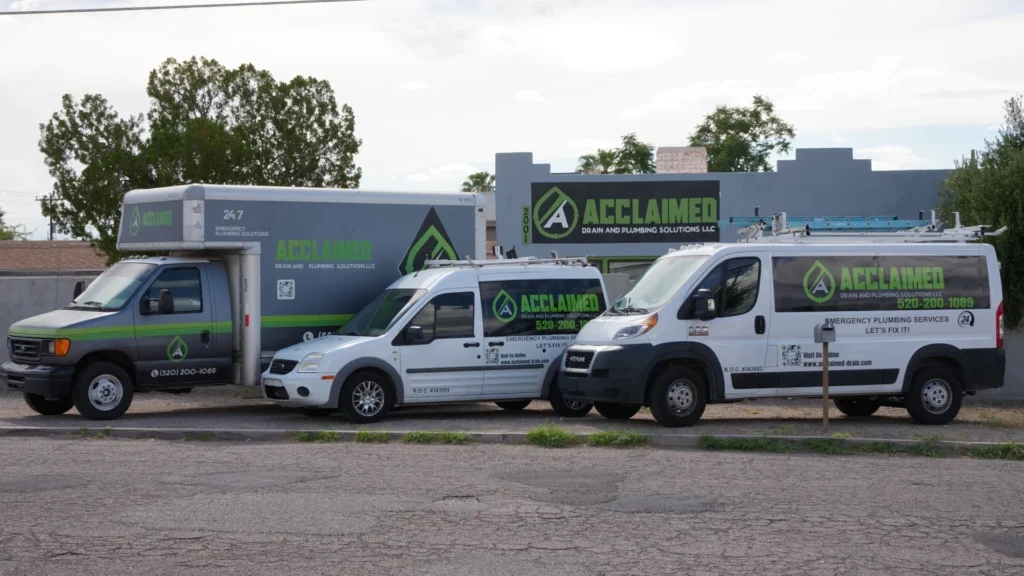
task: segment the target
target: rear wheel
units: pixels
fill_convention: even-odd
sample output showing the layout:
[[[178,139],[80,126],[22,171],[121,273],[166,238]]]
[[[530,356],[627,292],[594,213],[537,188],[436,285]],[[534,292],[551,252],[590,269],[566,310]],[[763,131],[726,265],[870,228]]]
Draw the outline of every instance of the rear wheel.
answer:
[[[651,393],[650,407],[653,416],[662,425],[668,427],[682,427],[694,425],[703,414],[707,403],[707,386],[702,376],[693,369],[685,367],[673,367],[664,371],[655,379]]]
[[[593,406],[584,402],[565,399],[557,387],[552,387],[549,397],[549,402],[556,413],[564,417],[582,417],[589,413]]]
[[[859,418],[871,416],[879,409],[881,405],[880,401],[867,398],[835,398],[833,401],[838,410],[848,417]]]
[[[72,408],[74,404],[71,396],[48,399],[44,396],[25,392],[23,396],[27,404],[32,410],[41,415],[51,416],[64,414]]]
[[[942,365],[926,365],[915,373],[913,383],[904,400],[905,407],[912,418],[919,424],[945,424],[956,418],[962,403],[963,395],[959,380],[951,369]]]
[[[393,402],[392,394],[390,386],[386,379],[380,373],[369,371],[354,374],[348,378],[340,393],[339,406],[348,419],[354,423],[374,423],[383,419]]]
[[[499,401],[494,403],[501,408],[508,411],[522,411],[533,401],[529,400],[523,400],[519,401]]]
[[[627,420],[631,418],[640,410],[641,406],[635,406],[615,404],[599,403],[595,403],[594,407],[598,413],[607,419],[616,420]]]
[[[134,392],[134,383],[130,375],[118,365],[107,362],[97,362],[88,365],[77,373],[72,390],[72,397],[75,407],[82,416],[90,420],[116,420],[126,412],[132,401]]]

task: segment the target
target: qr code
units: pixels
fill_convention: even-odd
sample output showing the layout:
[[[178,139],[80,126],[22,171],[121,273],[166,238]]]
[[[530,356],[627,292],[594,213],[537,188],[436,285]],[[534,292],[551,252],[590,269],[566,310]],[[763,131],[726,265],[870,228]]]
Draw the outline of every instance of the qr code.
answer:
[[[277,299],[282,300],[291,300],[295,298],[295,281],[291,279],[282,279],[277,281]]]
[[[800,345],[782,345],[782,366],[786,367],[799,366],[802,364],[801,355],[801,349]]]

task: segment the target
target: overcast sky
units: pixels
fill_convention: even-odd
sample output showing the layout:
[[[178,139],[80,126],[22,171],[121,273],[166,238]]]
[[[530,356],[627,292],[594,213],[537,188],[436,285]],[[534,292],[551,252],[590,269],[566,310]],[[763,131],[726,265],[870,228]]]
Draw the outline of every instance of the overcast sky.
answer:
[[[148,107],[145,86],[148,72],[168,57],[207,56],[232,67],[248,61],[284,80],[300,73],[330,80],[340,101],[354,107],[357,134],[364,142],[356,161],[363,169],[362,188],[416,190],[456,189],[468,172],[493,169],[495,152],[528,151],[557,170],[571,170],[580,154],[611,145],[626,131],[658,146],[685,145],[692,128],[717,104],[744,104],[757,92],[773,99],[781,116],[797,127],[796,147],[852,146],[856,157],[873,159],[875,169],[944,168],[995,134],[1005,98],[1024,91],[1024,0],[864,0],[840,2],[825,0],[374,0],[339,4],[56,16],[0,16],[0,202],[10,223],[23,223],[43,238],[47,227],[32,196],[47,194],[52,185],[37,147],[38,128],[58,107],[61,94],[103,93],[122,115],[143,113]],[[0,11],[87,6],[198,3],[203,0],[0,0]]]

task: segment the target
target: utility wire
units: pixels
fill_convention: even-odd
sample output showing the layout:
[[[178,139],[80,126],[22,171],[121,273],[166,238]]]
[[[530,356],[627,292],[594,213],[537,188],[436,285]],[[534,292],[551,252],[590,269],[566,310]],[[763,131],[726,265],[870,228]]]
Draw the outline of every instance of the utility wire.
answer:
[[[290,5],[353,2],[367,0],[269,0],[265,1],[225,2],[205,4],[161,5],[153,6],[136,6],[43,10],[9,11],[0,12],[0,16],[50,15],[61,14],[116,12],[167,10],[240,7]]]

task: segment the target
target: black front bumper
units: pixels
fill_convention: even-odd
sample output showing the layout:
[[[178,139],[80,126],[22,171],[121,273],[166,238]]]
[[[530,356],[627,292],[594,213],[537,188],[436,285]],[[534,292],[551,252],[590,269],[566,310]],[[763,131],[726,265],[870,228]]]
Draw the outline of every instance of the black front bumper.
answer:
[[[635,345],[601,349],[596,352],[587,371],[568,371],[561,369],[558,375],[558,387],[564,398],[588,403],[601,402],[632,405],[642,405],[644,401],[647,368],[650,364],[653,357],[653,347],[649,345]]]
[[[42,365],[29,365],[7,362],[2,367],[5,377],[7,388],[13,391],[25,392],[50,397],[62,397],[70,395],[75,370],[74,366]]]

